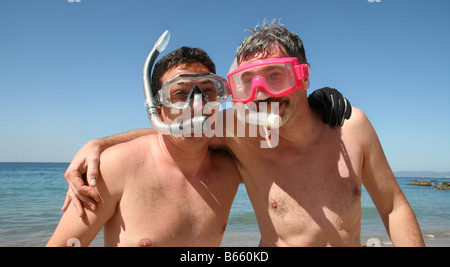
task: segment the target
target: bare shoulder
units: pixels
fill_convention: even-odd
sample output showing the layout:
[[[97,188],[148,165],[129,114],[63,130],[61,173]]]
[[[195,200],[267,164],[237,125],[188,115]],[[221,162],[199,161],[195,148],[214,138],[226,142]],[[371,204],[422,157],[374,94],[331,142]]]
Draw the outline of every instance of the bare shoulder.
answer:
[[[118,144],[107,149],[101,154],[100,161],[100,173],[105,183],[109,184],[119,189],[122,188],[126,180],[127,176],[134,172],[138,167],[138,165],[149,152],[149,144],[153,138],[154,140],[156,135],[146,135],[148,136],[143,136],[130,141]]]
[[[116,170],[120,169],[125,170],[132,168],[135,160],[144,156],[147,155],[149,149],[152,143],[156,141],[156,135],[151,134],[151,135],[142,136],[127,142],[121,143],[113,146],[105,150],[101,155],[101,160],[104,164],[108,164],[107,167]]]
[[[364,130],[370,130],[372,127],[368,117],[366,115],[361,109],[354,107],[352,107],[352,112],[351,116],[349,120],[345,121],[343,127],[347,128],[361,132]]]
[[[364,112],[360,109],[356,107],[352,107],[352,113],[350,119],[343,124],[346,125],[347,123],[353,126],[356,126],[356,124],[369,123],[369,120]]]
[[[377,134],[369,119],[366,115],[361,109],[352,106],[352,114],[350,119],[344,123],[343,130],[351,133],[353,137],[358,139],[363,146],[367,149],[372,149],[374,145],[379,146],[379,139]]]

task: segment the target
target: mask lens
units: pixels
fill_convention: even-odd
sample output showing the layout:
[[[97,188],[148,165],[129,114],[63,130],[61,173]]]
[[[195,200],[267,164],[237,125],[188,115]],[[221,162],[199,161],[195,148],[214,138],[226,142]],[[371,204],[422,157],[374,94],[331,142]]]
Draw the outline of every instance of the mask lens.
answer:
[[[179,82],[168,88],[166,96],[166,100],[167,98],[171,104],[183,103],[187,100],[190,93],[193,87],[183,82]]]
[[[204,80],[199,81],[195,84],[200,88],[202,95],[203,93],[204,99],[208,102],[212,102],[217,100],[218,90],[218,83],[212,80],[206,79]]]
[[[274,60],[270,60],[271,62],[267,63],[263,62],[259,65],[248,68],[244,66],[242,71],[238,71],[233,74],[228,76],[230,81],[230,85],[234,99],[249,101],[253,101],[254,94],[256,93],[256,88],[262,88],[270,94],[278,94],[288,90],[297,85],[297,80],[292,62],[273,62]]]
[[[227,83],[225,79],[219,76],[212,74],[194,75],[182,75],[176,77],[164,84],[162,89],[163,97],[162,102],[167,106],[182,109],[187,108],[191,99],[193,99],[194,94],[201,94],[205,101],[210,104],[217,103],[219,104],[224,102],[229,96]]]
[[[271,92],[277,93],[287,89],[292,86],[296,83],[292,66],[289,62],[289,64],[278,64],[267,67],[264,73],[263,77],[266,84]]]

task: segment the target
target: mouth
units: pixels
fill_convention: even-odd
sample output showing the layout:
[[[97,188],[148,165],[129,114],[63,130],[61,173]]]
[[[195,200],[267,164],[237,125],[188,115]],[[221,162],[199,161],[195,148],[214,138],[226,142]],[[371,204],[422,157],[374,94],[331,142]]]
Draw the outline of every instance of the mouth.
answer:
[[[259,111],[280,115],[278,114],[283,114],[284,110],[289,103],[289,100],[286,98],[280,98],[268,97],[270,98],[260,100],[253,102],[257,105],[255,107],[257,112],[261,112]],[[274,106],[274,109],[276,109],[276,105],[273,104],[278,104],[278,113],[276,110],[272,110],[272,106]]]

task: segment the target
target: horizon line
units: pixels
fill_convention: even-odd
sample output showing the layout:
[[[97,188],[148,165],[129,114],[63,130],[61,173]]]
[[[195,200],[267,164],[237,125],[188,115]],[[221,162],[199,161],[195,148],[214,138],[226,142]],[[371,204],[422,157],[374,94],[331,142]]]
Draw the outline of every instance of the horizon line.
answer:
[[[69,163],[70,165],[71,161],[0,161],[0,163]],[[450,174],[450,170],[448,171],[439,171],[425,170],[417,171],[404,170],[400,171],[393,171],[394,175],[396,173],[406,172],[415,173],[427,172],[438,173],[448,173],[449,176]],[[448,177],[449,179],[450,177],[450,176]],[[404,176],[407,177],[409,176]]]

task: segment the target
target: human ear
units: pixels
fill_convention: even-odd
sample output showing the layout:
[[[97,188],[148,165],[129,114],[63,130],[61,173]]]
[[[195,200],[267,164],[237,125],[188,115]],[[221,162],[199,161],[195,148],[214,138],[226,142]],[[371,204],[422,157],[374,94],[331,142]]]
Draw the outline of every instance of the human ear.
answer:
[[[306,90],[309,88],[310,84],[309,78],[305,78],[307,79],[302,79],[303,88],[301,89]]]

